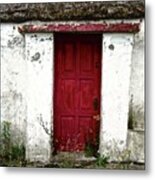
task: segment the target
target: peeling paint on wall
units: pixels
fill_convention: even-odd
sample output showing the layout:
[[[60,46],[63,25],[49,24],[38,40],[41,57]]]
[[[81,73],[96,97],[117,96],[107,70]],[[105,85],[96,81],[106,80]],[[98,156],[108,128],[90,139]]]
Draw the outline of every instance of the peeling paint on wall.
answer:
[[[24,55],[24,37],[17,31],[17,27],[15,30],[15,25],[11,24],[1,24],[0,28],[1,36],[1,45],[0,49],[1,53],[1,121],[7,121],[11,123],[11,135],[12,141],[16,143],[17,142],[21,144],[25,142],[26,128],[25,130],[26,118],[26,96],[25,92],[26,86],[25,87],[26,78],[25,74],[26,70],[26,65]]]

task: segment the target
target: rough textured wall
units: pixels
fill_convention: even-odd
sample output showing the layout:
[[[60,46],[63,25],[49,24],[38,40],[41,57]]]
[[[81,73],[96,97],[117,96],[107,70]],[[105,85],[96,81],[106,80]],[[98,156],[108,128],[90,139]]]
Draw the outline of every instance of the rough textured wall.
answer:
[[[144,40],[144,21],[142,21],[139,33],[135,34],[132,58],[131,78],[130,87],[130,101],[129,122],[128,142],[128,146],[131,152],[131,160],[138,162],[143,162],[145,161],[144,152],[145,144],[144,140],[145,124],[144,114],[145,110],[144,97],[144,76],[145,70],[144,72],[145,67],[144,52],[144,45],[145,47]]]
[[[141,24],[140,32],[135,34],[134,41],[133,51],[132,58],[132,71],[131,78],[130,95],[131,99],[130,100],[130,116],[132,123],[133,129],[137,129],[142,130],[144,129],[144,62],[145,64],[144,59],[144,20]]]
[[[127,146],[129,154],[130,158],[129,156],[130,161],[142,163],[145,163],[145,151],[144,153],[145,147],[145,136],[144,131],[134,131],[130,130],[128,131]]]
[[[133,43],[133,34],[125,34],[115,33],[111,34],[103,34],[102,67],[102,77],[101,100],[101,117],[102,117],[100,137],[100,153],[104,155],[109,156],[111,161],[118,161],[121,155],[122,151],[126,151],[127,127],[128,122],[129,100],[129,87],[130,83],[131,63],[131,59]]]
[[[34,160],[47,161],[50,159],[52,142],[52,135],[51,131],[52,127],[52,116],[53,108],[52,101],[53,93],[52,89],[53,75],[53,38],[52,34],[33,34],[23,35],[18,32],[18,28],[19,24],[1,24],[0,28],[1,38],[1,45],[0,49],[1,61],[1,123],[4,121],[10,122],[11,126],[11,137],[13,142],[18,144],[22,144],[26,145],[26,153],[27,159],[32,161]]]
[[[26,70],[26,64],[24,56],[24,37],[18,32],[17,25],[13,24],[2,24],[0,25],[1,45],[0,49],[1,59],[1,121],[7,121],[11,123],[11,136],[13,141],[17,143],[24,143],[25,139],[26,118],[26,91],[25,91],[27,87],[25,86],[26,78],[25,74]]]
[[[52,108],[53,106],[51,96],[52,98],[52,69],[53,63],[52,59],[53,53],[53,38],[52,34],[45,34],[47,33],[21,35],[18,31],[17,27],[23,24],[1,24],[1,108],[1,121],[10,121],[12,125],[12,138],[18,142],[24,142],[26,135],[27,155],[27,159],[32,161],[34,160],[49,161],[51,149],[52,132],[50,131],[52,128]],[[100,150],[103,155],[106,151],[104,148],[104,139],[107,143],[107,151],[110,146],[112,150],[120,143],[116,150],[110,153],[116,153],[121,158],[125,156],[131,160],[140,162],[144,162],[144,80],[144,22],[142,22],[140,32],[134,35],[134,40],[131,44],[125,43],[129,41],[124,38],[125,34],[119,34],[116,39],[111,39],[112,35],[116,34],[104,34],[103,45],[106,49],[103,49],[103,69],[105,73],[105,77],[103,72],[103,77],[108,85],[105,86],[103,81],[103,97],[107,99],[102,107],[106,114],[102,114],[103,118],[101,133]],[[131,51],[127,47],[133,45],[132,61],[130,83],[130,110],[128,115],[127,113],[127,98],[125,94],[121,92],[125,85],[125,92],[128,92],[128,81],[125,77],[129,75],[129,61],[124,61],[123,57],[127,57],[129,54],[122,55],[123,51]],[[133,121],[131,129],[127,131],[127,115]],[[125,147],[125,141],[127,137],[126,149],[123,151],[122,155],[119,154],[121,149]],[[111,111],[111,107],[109,107],[109,99],[116,111]],[[105,131],[106,127],[111,135],[106,137]],[[32,23],[41,25],[45,23],[36,21]],[[110,98],[109,91],[109,87],[113,95],[111,101]],[[121,44],[115,47],[122,38],[124,39]],[[111,23],[119,22],[110,20],[105,23],[113,22]],[[111,141],[113,136],[117,141]],[[125,83],[121,89],[121,83]],[[107,74],[110,79],[106,79]],[[118,61],[115,61],[114,55]],[[120,88],[113,89],[118,86]],[[114,96],[115,92],[118,96]],[[126,69],[128,69],[126,74]]]
[[[115,1],[83,2],[68,2],[46,3],[40,3],[24,4],[26,3],[18,4],[4,4],[0,5],[0,20],[3,22],[18,22],[30,20],[51,21],[56,20],[60,21],[65,20],[65,21],[70,20],[91,20],[112,19],[129,19],[140,18],[144,17],[144,13],[145,9],[143,0],[138,0],[140,1]]]
[[[45,33],[37,34],[31,33],[25,35],[25,40],[26,50],[25,52],[27,64],[27,74],[26,72],[27,80],[26,84],[27,86],[27,118],[26,141],[26,159],[30,161],[38,161],[49,162],[51,157],[52,135],[53,135],[51,131],[53,126],[53,99],[53,42],[53,34],[43,34]]]

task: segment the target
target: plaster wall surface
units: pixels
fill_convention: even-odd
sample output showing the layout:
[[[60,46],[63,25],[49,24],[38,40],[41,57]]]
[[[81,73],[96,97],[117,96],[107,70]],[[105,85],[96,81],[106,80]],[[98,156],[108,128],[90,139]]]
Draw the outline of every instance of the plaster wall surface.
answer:
[[[25,142],[26,130],[26,122],[27,116],[26,109],[27,111],[26,98],[26,83],[25,85],[26,79],[26,63],[24,53],[24,46],[25,48],[24,37],[18,32],[17,25],[15,24],[0,24],[0,41],[1,39],[0,46],[1,44],[0,49],[1,71],[1,122],[10,122],[11,133],[11,137],[13,142],[22,144]]]
[[[11,124],[12,141],[24,143],[26,147],[26,158],[31,161],[41,161],[45,162],[49,161],[53,147],[52,143],[53,137],[53,76],[54,63],[53,58],[54,47],[53,43],[54,37],[52,33],[38,33],[20,34],[17,27],[24,24],[34,24],[41,25],[45,22],[34,21],[21,24],[9,23],[2,23],[0,27],[1,37],[1,45],[0,49],[1,61],[1,122],[8,120]],[[144,21],[142,21],[140,27],[140,32],[135,34],[115,33],[107,33],[103,34],[102,65],[102,87],[101,91],[102,95],[101,112],[100,154],[110,154],[113,160],[118,160],[117,158],[121,151],[128,149],[131,153],[131,160],[136,161],[144,161],[144,89]],[[128,120],[130,116],[134,127],[130,132],[128,129]],[[139,155],[134,145],[136,142],[140,142],[139,151]],[[112,23],[117,23],[121,20],[109,20],[103,22]],[[125,22],[140,22],[137,20],[129,20]],[[69,23],[79,23],[73,21]],[[143,132],[139,134],[139,130]]]
[[[134,40],[132,58],[131,74],[130,85],[130,94],[129,117],[129,122],[130,126],[128,131],[127,146],[131,154],[130,155],[130,159],[131,161],[140,162],[145,162],[145,110],[145,90],[145,43],[144,32],[145,28],[145,24],[144,20],[143,20],[140,25],[140,31],[134,35]]]
[[[52,103],[53,95],[53,34],[35,34],[25,34],[26,47],[25,56],[26,54],[27,68],[27,107],[28,105],[27,112],[27,117],[26,140],[26,158],[30,161],[38,161],[49,162],[51,154],[52,138],[53,112],[53,101]]]
[[[140,26],[140,32],[135,34],[134,39],[133,51],[132,58],[131,76],[130,89],[130,113],[132,120],[133,125],[133,129],[138,130],[143,130],[145,129],[144,118],[144,104],[144,70],[145,66],[144,53],[144,48],[145,43],[144,34],[144,22],[143,20]]]
[[[128,127],[127,128],[128,123],[129,101],[129,90],[131,70],[131,59],[133,43],[133,34],[125,34],[116,33],[112,34],[104,34],[103,37],[102,63],[102,76],[101,99],[101,115],[100,146],[100,153],[107,156],[110,156],[110,160],[117,160],[118,154],[126,148],[126,144]]]

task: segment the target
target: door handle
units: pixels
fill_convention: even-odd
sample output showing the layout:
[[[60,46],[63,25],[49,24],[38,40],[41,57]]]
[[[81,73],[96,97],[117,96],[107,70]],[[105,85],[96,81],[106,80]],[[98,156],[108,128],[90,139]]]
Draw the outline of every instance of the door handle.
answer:
[[[96,112],[99,108],[99,101],[97,97],[96,96],[93,100],[93,107]]]
[[[94,115],[93,118],[94,120],[99,121],[100,121],[100,115],[98,114],[96,115]]]

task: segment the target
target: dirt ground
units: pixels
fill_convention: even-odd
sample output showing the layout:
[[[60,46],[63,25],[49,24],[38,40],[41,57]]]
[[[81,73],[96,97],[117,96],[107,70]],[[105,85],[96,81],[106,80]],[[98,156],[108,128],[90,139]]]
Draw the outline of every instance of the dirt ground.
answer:
[[[32,163],[34,162],[28,162],[24,159],[13,160],[5,159],[0,157],[0,166],[7,167],[25,167],[34,168],[32,167],[41,168],[66,168],[71,169],[69,168],[88,169],[100,169],[105,170],[103,169],[116,170],[145,170],[145,165],[144,163],[128,162],[108,162],[108,158],[104,157],[105,158],[97,157],[92,157],[94,156],[89,157],[86,156],[82,153],[60,153],[58,154],[53,156],[50,163],[47,164],[39,162]]]

